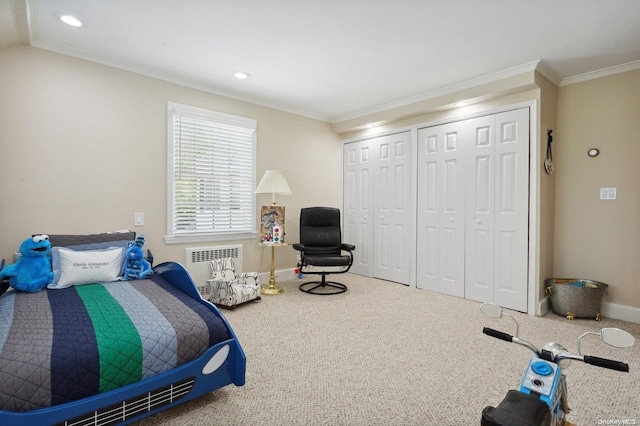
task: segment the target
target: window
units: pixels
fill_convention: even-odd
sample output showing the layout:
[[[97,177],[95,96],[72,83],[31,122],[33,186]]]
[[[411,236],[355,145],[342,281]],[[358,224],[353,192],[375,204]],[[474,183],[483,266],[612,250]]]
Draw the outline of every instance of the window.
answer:
[[[253,238],[257,236],[255,225],[255,162],[257,121],[253,120],[169,102],[168,107],[168,229],[166,243],[174,243]]]

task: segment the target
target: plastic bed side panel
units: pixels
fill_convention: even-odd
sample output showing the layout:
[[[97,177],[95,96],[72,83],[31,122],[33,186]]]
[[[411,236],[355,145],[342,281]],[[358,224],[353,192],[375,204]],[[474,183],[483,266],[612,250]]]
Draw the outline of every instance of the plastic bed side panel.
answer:
[[[116,424],[105,420],[114,417],[118,424],[127,424],[203,395],[232,383],[239,385],[244,382],[245,359],[237,340],[231,339],[211,347],[199,358],[165,373],[121,388],[65,404],[23,412],[0,411],[0,424],[5,425],[18,424],[26,426],[36,426],[61,424],[79,417],[96,416],[99,420],[95,424]],[[173,399],[169,386],[185,379],[194,379],[193,387],[187,394]],[[216,355],[219,351],[228,353],[221,365],[209,374],[202,374],[205,367]],[[159,390],[169,401],[160,403],[153,397],[147,396]],[[143,399],[142,403],[138,402],[127,405],[122,401],[137,400]],[[108,406],[111,414],[102,414]],[[135,412],[130,411],[134,405],[138,407]]]

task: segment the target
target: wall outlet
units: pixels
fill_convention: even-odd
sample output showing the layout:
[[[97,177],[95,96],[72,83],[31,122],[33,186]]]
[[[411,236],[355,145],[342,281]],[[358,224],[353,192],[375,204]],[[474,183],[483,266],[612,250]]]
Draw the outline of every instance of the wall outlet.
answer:
[[[603,200],[616,200],[617,196],[616,192],[616,188],[600,188],[600,199]]]
[[[143,226],[144,224],[144,213],[140,212],[136,212],[135,214],[134,212],[134,226]]]

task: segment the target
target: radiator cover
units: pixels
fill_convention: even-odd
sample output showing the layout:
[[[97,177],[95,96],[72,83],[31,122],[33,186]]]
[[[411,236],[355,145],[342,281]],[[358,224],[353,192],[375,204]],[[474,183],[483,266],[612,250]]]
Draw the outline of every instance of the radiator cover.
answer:
[[[197,286],[203,285],[209,277],[209,261],[224,258],[233,258],[237,273],[242,272],[242,245],[230,245],[228,246],[200,247],[194,248],[185,248],[185,266]]]

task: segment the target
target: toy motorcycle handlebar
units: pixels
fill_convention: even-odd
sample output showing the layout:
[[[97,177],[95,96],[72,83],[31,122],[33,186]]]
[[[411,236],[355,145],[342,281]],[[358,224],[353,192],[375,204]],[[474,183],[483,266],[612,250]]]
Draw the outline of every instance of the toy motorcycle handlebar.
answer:
[[[578,360],[588,364],[604,368],[625,372],[629,372],[629,365],[622,362],[598,357],[585,355],[582,355],[565,352],[556,356],[554,362],[558,362],[564,359]],[[506,341],[519,344],[528,348],[539,356],[541,355],[540,351],[534,346],[528,342],[517,338],[509,334],[493,329],[486,327],[483,328],[483,333],[495,338]]]
[[[485,327],[483,329],[483,333],[495,338],[509,342],[513,342],[513,336],[508,334],[491,328]]]
[[[495,338],[509,342],[515,343],[528,348],[533,352],[539,357],[543,356],[542,355],[539,349],[529,342],[527,341],[503,332],[493,329],[486,327],[483,328],[483,333]]]
[[[585,363],[601,367],[624,372],[629,372],[629,365],[625,363],[618,361],[592,356],[583,355],[583,360]]]

